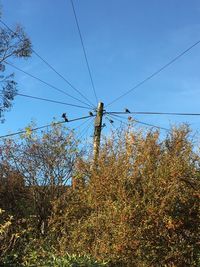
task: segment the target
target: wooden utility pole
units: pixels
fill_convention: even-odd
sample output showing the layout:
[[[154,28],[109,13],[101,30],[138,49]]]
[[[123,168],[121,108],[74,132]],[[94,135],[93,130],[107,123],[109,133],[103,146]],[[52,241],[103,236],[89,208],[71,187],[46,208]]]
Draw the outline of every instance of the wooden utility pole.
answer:
[[[102,124],[103,112],[104,104],[101,102],[98,103],[96,118],[95,121],[94,138],[93,152],[94,158],[94,163],[96,166],[98,159],[100,146],[101,134]]]

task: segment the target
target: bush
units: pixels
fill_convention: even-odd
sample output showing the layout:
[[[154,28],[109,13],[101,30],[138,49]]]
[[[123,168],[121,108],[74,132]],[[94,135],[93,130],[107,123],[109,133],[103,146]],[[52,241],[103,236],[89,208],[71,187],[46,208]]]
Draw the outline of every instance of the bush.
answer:
[[[21,265],[23,266],[27,266],[32,267],[30,266],[47,267],[61,267],[59,266],[66,267],[99,267],[108,266],[107,263],[103,262],[98,262],[100,261],[95,260],[89,256],[83,255],[84,256],[79,255],[71,254],[73,255],[67,254],[62,256],[58,256],[48,252],[43,255],[44,256],[38,255],[38,251],[33,251],[33,252],[29,254],[26,261]]]
[[[5,211],[0,208],[0,264],[2,264],[2,262],[5,256],[12,248],[13,242],[15,242],[16,237],[14,234],[10,233],[10,231],[12,223],[12,216],[8,216]]]
[[[58,249],[62,251],[67,250],[72,252],[89,254],[98,259],[110,259],[115,266],[128,266],[132,267],[147,266],[198,266],[198,261],[200,249],[199,237],[200,208],[199,194],[200,186],[200,163],[199,156],[193,152],[192,144],[188,137],[189,132],[187,126],[179,129],[174,129],[170,135],[164,140],[160,141],[158,132],[150,132],[145,135],[131,131],[121,132],[119,136],[114,136],[106,141],[102,148],[97,168],[92,169],[90,163],[86,163],[79,170],[79,177],[87,175],[91,178],[85,187],[76,189],[71,197],[67,196],[54,203],[54,214],[51,219],[51,229],[55,229],[54,238],[58,237],[57,241]]]
[[[182,127],[174,130],[164,139],[159,137],[159,132],[135,132],[130,128],[115,134],[103,143],[98,161],[95,167],[91,167],[92,161],[86,157],[82,159],[75,153],[65,153],[69,150],[57,150],[60,146],[60,141],[56,143],[58,135],[49,135],[39,142],[36,150],[31,138],[31,148],[34,148],[34,155],[36,162],[43,168],[37,171],[38,184],[33,196],[33,204],[38,203],[42,210],[34,208],[30,216],[28,212],[21,212],[21,216],[14,220],[4,213],[0,228],[2,232],[0,246],[3,244],[4,257],[3,266],[94,266],[108,266],[105,262],[109,262],[109,266],[121,267],[196,267],[200,266],[199,258],[200,252],[199,238],[200,234],[200,156],[189,137],[189,131],[187,127]],[[73,178],[73,186],[59,187],[60,183],[54,183],[56,173],[66,179]],[[31,161],[26,158],[26,170],[31,169],[31,176],[34,181],[37,164],[33,167]],[[44,153],[45,163],[37,158],[39,146],[43,150],[48,142],[48,153]],[[46,224],[46,231],[39,231],[37,220],[41,218]],[[49,180],[49,174],[54,184],[41,185],[43,179]],[[18,187],[16,186],[13,200],[18,199]],[[9,210],[15,214],[14,203],[20,203],[13,201]],[[14,239],[15,247],[10,240],[13,234],[20,237]],[[58,155],[64,155],[61,163]],[[65,156],[70,164],[66,164]],[[71,141],[70,148],[74,149]],[[23,165],[25,159],[21,158]],[[44,193],[39,195],[40,190]],[[5,177],[4,172],[1,177]],[[8,150],[10,154],[10,145]]]

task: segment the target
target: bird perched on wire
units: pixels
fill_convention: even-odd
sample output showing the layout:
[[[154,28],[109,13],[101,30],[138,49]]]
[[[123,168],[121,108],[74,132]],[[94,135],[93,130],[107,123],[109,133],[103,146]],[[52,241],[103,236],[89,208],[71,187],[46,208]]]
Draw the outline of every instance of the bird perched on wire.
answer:
[[[89,114],[90,116],[94,116],[94,115],[90,110]]]
[[[112,124],[115,122],[113,120],[108,118],[107,116],[106,119]]]
[[[132,121],[133,119],[130,115],[128,118],[129,121]]]
[[[62,117],[66,123],[67,121],[68,123],[68,119],[65,112],[64,114],[63,112]]]
[[[130,111],[126,108],[125,107],[125,112],[128,113],[130,113]]]

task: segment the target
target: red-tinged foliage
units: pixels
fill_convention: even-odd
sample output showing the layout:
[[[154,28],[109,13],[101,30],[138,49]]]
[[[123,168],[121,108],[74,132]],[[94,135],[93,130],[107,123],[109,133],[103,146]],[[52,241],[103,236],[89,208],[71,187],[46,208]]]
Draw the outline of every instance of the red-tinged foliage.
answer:
[[[158,132],[139,132],[129,128],[115,133],[110,137],[105,139],[101,147],[101,151],[97,165],[85,155],[82,157],[70,135],[65,136],[61,129],[55,129],[39,138],[35,136],[25,136],[21,145],[7,140],[2,147],[2,166],[17,166],[17,172],[13,172],[16,176],[24,178],[25,185],[29,185],[28,196],[33,202],[25,208],[24,223],[18,223],[26,229],[17,242],[22,247],[18,252],[22,261],[35,253],[43,257],[53,250],[60,258],[67,253],[74,254],[89,255],[96,259],[110,261],[110,266],[135,267],[173,266],[175,267],[200,266],[200,244],[199,240],[200,232],[200,158],[189,137],[189,130],[185,126],[178,129],[173,129],[166,139],[161,139]],[[41,218],[46,224],[46,235],[42,235],[34,221]],[[23,184],[19,178],[19,188],[12,182],[16,191],[21,192]],[[66,187],[64,182],[69,181],[73,178],[72,187],[69,182]],[[33,214],[29,217],[27,210],[31,210]],[[16,200],[21,193],[17,193]]]
[[[1,165],[0,176],[0,199],[1,207],[2,209],[7,211],[10,215],[15,215],[15,218],[21,218],[27,215],[28,210],[30,206],[30,200],[28,192],[22,175],[18,172],[11,169],[10,170],[8,166]]]
[[[197,266],[200,249],[199,237],[200,213],[199,192],[200,186],[199,173],[199,156],[193,152],[192,144],[188,137],[189,132],[187,126],[173,131],[166,140],[160,141],[158,132],[149,132],[146,136],[129,130],[121,133],[105,141],[103,145],[98,163],[98,168],[91,168],[91,163],[86,163],[90,179],[86,186],[74,192],[74,198],[70,201],[60,199],[59,202],[54,203],[54,216],[50,219],[55,230],[54,235],[59,230],[59,246],[61,250],[68,250],[80,253],[89,253],[100,259],[109,259],[117,266]],[[82,167],[78,172],[81,178]],[[84,171],[82,178],[86,175]]]

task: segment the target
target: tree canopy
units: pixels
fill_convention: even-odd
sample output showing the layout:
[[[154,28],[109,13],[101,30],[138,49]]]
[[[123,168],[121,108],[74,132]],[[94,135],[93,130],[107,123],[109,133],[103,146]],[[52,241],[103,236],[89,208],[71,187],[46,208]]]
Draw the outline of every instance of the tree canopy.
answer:
[[[26,58],[30,57],[32,52],[30,39],[29,39],[21,26],[16,26],[13,30],[8,28],[1,23],[0,30],[0,84],[1,88],[0,93],[0,121],[3,122],[4,120],[4,113],[10,109],[12,105],[12,102],[17,92],[17,84],[14,78],[14,73],[8,73],[6,67],[6,62],[11,59],[18,58]],[[0,18],[1,20],[1,15]]]

